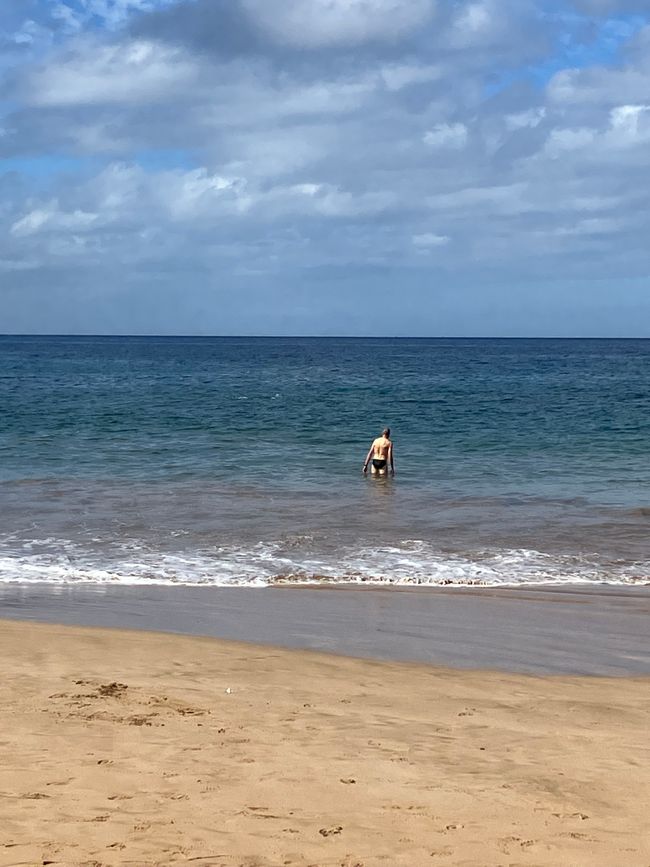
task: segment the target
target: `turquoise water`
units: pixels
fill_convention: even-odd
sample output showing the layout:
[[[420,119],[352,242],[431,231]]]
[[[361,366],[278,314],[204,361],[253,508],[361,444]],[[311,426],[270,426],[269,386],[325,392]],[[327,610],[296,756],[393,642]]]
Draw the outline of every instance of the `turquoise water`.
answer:
[[[650,581],[650,467],[650,340],[503,340],[0,337],[0,581],[251,583],[310,578],[430,583],[633,582]],[[397,475],[394,480],[364,479],[360,468],[371,440],[388,423],[394,434]]]

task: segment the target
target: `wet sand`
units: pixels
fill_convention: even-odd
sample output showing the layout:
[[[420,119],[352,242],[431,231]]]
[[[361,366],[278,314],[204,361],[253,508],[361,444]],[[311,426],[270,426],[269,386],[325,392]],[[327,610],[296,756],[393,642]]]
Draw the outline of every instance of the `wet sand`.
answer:
[[[354,657],[422,662],[459,668],[478,668],[529,673],[618,675],[650,673],[650,587],[555,587],[504,589],[470,588],[343,589],[286,587],[258,589],[124,586],[116,587],[28,585],[0,585],[0,617],[68,624],[166,631],[337,653]]]

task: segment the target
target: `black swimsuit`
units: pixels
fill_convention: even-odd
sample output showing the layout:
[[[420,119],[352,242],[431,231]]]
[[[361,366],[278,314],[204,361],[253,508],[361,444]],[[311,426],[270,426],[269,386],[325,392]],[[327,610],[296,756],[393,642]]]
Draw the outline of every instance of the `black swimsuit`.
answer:
[[[381,470],[386,468],[387,463],[387,459],[379,459],[373,458],[372,462],[373,466],[376,470]]]

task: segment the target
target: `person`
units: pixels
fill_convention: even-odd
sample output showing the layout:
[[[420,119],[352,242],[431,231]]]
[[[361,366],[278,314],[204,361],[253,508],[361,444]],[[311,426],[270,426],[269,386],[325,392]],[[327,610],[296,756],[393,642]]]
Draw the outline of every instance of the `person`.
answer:
[[[385,476],[387,471],[387,467],[390,466],[391,475],[395,475],[393,451],[393,444],[390,438],[390,430],[387,426],[383,431],[380,437],[376,438],[373,442],[369,450],[364,463],[363,471],[366,475],[369,464],[371,464],[371,474]]]

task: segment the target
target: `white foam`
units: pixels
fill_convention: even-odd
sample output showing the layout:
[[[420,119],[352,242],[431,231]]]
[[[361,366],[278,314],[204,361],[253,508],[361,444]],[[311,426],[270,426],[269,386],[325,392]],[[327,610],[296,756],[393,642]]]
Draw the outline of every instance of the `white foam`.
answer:
[[[628,563],[602,563],[596,557],[558,555],[525,549],[493,550],[454,554],[444,553],[423,540],[405,540],[393,546],[347,546],[331,554],[316,550],[310,537],[258,543],[251,546],[227,545],[190,553],[159,553],[131,542],[122,547],[118,556],[102,554],[74,544],[67,540],[34,540],[0,553],[0,583],[95,584],[153,584],[162,585],[263,587],[278,583],[311,583],[446,586],[511,586],[537,584],[650,584],[650,562]]]

